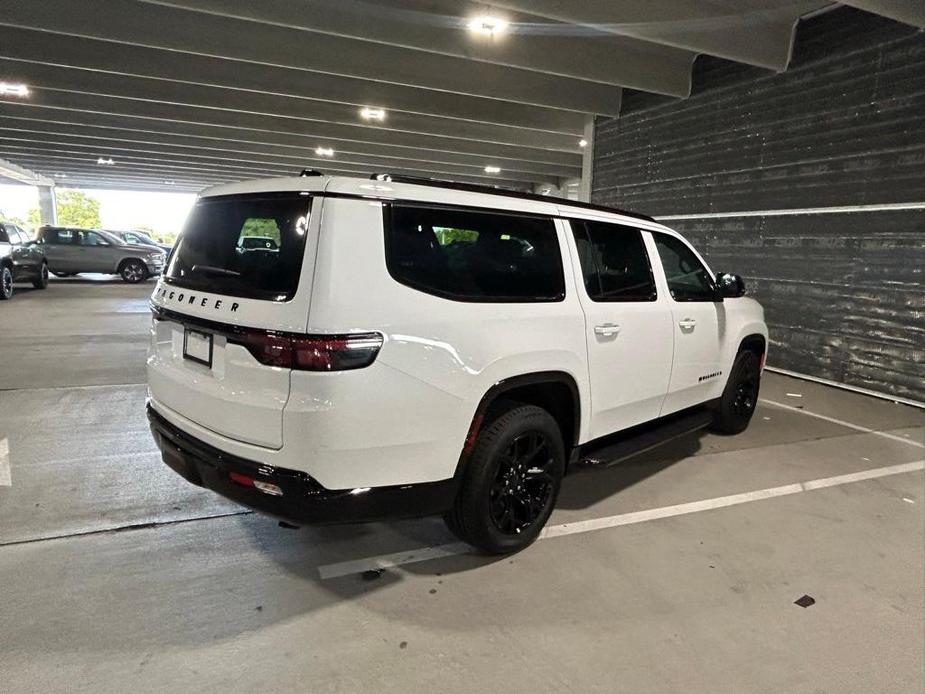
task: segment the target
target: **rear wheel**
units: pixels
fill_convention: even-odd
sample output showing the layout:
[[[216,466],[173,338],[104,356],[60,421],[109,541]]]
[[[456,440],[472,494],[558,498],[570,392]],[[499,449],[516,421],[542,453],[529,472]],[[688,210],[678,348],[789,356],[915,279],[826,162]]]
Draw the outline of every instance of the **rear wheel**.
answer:
[[[7,300],[11,298],[13,293],[13,277],[11,269],[5,265],[0,268],[0,300]]]
[[[138,283],[147,278],[147,270],[145,265],[139,260],[130,259],[123,262],[121,267],[119,273],[124,281],[130,283]]]
[[[518,551],[535,541],[552,512],[560,487],[565,467],[565,451],[558,424],[547,411],[533,405],[515,405],[498,416],[480,432],[466,469],[461,489],[454,507],[446,516],[447,526],[461,539],[488,553],[498,554]]]
[[[39,275],[33,282],[34,289],[44,289],[48,286],[49,280],[49,271],[46,263],[42,263]]]
[[[713,429],[720,433],[729,434],[738,434],[746,429],[754,412],[757,402],[760,383],[760,358],[752,352],[746,351],[737,355],[714,418]]]

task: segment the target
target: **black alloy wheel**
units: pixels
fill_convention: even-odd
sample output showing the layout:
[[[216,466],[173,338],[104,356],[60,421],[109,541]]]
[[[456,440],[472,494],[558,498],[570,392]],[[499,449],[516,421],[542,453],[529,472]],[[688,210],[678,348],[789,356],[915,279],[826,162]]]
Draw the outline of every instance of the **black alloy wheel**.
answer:
[[[39,275],[33,282],[33,287],[36,289],[43,289],[47,288],[49,281],[49,271],[46,263],[42,263]]]
[[[537,521],[548,505],[554,489],[554,481],[552,473],[555,463],[549,443],[541,432],[533,431],[518,436],[511,441],[501,458],[496,477],[490,491],[489,508],[491,518],[498,530],[507,535],[517,535]]]
[[[737,355],[715,413],[713,427],[716,432],[727,434],[738,434],[746,429],[756,408],[760,386],[760,357],[751,351],[744,351]]]
[[[454,507],[444,517],[449,529],[461,539],[488,553],[499,554],[519,551],[536,540],[553,510],[565,469],[566,454],[559,425],[550,413],[540,407],[513,402],[507,402],[494,408],[479,432],[471,452],[468,456],[460,488]]]
[[[13,277],[11,269],[5,265],[0,268],[0,300],[7,300],[11,298],[13,293]]]

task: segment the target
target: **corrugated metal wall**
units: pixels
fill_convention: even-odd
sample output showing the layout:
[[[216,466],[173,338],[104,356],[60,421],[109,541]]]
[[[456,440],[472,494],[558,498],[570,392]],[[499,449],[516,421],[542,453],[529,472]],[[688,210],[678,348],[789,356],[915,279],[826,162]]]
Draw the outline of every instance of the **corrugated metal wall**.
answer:
[[[686,216],[666,222],[697,243],[715,269],[742,273],[752,294],[764,304],[771,333],[770,363],[781,368],[925,402],[925,33],[857,10],[842,8],[803,22],[798,29],[791,68],[781,75],[709,58],[697,59],[693,96],[683,101],[629,92],[620,119],[597,119],[592,201],[661,216]],[[803,210],[799,213],[722,217],[716,213]],[[876,209],[894,203],[920,203],[907,210]],[[875,207],[836,214],[831,207]]]

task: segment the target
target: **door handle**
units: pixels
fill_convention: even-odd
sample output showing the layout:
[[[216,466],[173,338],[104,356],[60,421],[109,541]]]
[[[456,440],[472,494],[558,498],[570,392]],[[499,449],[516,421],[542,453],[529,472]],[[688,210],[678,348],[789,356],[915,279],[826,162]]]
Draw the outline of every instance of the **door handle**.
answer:
[[[594,327],[594,333],[601,336],[614,336],[618,334],[620,329],[619,325],[612,323],[605,323]]]
[[[679,327],[683,330],[693,330],[696,325],[696,320],[690,318],[686,318],[679,321]]]

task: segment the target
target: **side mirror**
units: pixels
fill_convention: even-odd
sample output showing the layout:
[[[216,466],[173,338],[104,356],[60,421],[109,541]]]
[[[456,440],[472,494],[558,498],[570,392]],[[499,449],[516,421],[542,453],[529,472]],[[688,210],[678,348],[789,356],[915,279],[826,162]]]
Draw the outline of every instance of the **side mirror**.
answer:
[[[717,273],[716,280],[717,294],[720,299],[725,298],[735,298],[743,296],[746,292],[745,284],[741,276],[727,273]]]

